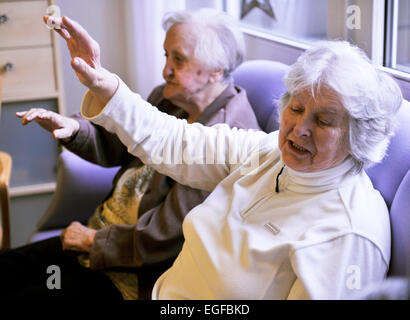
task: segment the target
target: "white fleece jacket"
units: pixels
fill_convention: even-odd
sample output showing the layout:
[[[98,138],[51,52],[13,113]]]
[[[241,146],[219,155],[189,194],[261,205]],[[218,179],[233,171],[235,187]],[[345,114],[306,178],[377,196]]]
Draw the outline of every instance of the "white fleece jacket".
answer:
[[[268,133],[230,129],[225,125],[218,125],[211,128],[186,122],[159,112],[121,82],[118,90],[106,106],[99,106],[90,93],[85,95],[82,106],[83,116],[117,134],[130,152],[163,173],[183,184],[196,188],[213,191],[204,203],[194,208],[187,216],[183,224],[185,243],[173,266],[157,280],[153,293],[153,299],[342,299],[357,296],[359,290],[385,277],[390,259],[390,228],[388,210],[379,192],[375,190],[365,172],[353,173],[353,162],[349,159],[337,167],[314,173],[299,173],[283,165],[278,147],[278,132]]]

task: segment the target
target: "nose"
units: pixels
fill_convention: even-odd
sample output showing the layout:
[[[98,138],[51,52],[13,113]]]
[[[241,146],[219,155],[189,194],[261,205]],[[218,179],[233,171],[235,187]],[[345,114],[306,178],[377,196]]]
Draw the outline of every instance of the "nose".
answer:
[[[170,79],[172,79],[173,75],[173,67],[171,62],[168,56],[166,59],[165,65],[163,69],[163,77],[165,80]]]
[[[296,136],[301,137],[307,137],[311,136],[311,132],[312,126],[311,120],[307,117],[299,117],[296,122],[295,126],[294,126],[293,130]]]

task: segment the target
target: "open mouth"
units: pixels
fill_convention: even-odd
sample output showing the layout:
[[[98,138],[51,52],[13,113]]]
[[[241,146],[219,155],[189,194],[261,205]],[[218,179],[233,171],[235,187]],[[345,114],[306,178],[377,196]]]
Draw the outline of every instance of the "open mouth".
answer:
[[[297,144],[292,141],[289,141],[289,143],[293,150],[297,151],[299,153],[307,153],[310,151]]]

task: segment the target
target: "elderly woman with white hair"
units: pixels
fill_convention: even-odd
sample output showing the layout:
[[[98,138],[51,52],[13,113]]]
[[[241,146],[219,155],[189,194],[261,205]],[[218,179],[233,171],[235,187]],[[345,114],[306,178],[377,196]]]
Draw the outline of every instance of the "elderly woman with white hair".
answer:
[[[105,70],[86,63],[93,51],[85,51],[74,59],[73,67],[83,83],[90,89],[83,100],[82,111],[83,116],[117,134],[129,151],[158,170],[183,184],[212,191],[205,201],[190,211],[183,223],[185,243],[176,261],[156,282],[152,297],[156,299],[336,299],[356,296],[360,289],[385,277],[388,269],[390,256],[390,227],[387,207],[379,192],[375,190],[364,169],[383,158],[395,126],[395,115],[401,104],[402,97],[399,87],[390,77],[374,68],[362,51],[346,42],[330,41],[318,45],[302,54],[285,77],[287,92],[281,100],[280,130],[269,134],[259,131],[231,129],[224,125],[209,127],[174,118],[162,113],[127,88],[119,78]],[[89,36],[68,27],[67,31],[79,40],[90,43]],[[171,159],[182,150],[184,157]]]
[[[173,262],[183,245],[182,222],[185,216],[191,209],[205,200],[209,192],[182,185],[142,164],[140,160],[131,155],[117,137],[77,115],[73,117],[63,117],[50,111],[33,109],[25,113],[18,113],[25,123],[36,121],[64,143],[65,147],[85,159],[104,166],[122,166],[114,180],[113,192],[98,206],[87,227],[77,222],[73,223],[62,233],[61,240],[57,237],[22,247],[0,255],[0,271],[7,279],[0,278],[0,298],[3,293],[9,297],[15,293],[21,296],[28,286],[32,288],[28,296],[69,298],[94,297],[134,299],[144,297],[144,291],[151,291],[154,280]],[[163,72],[165,84],[154,89],[148,100],[169,114],[185,119],[190,123],[196,122],[206,125],[224,123],[231,127],[259,129],[256,117],[247,99],[245,91],[233,84],[230,74],[244,60],[245,50],[243,36],[235,20],[229,15],[212,10],[200,10],[195,12],[184,11],[168,13],[162,21],[166,35],[164,46],[166,60]],[[62,269],[62,280],[65,284],[61,291],[49,291],[40,279],[50,264],[59,265]],[[81,52],[82,48],[62,29],[61,34],[66,38],[71,52]],[[63,250],[81,253],[80,264]],[[40,269],[39,275],[29,275],[27,269]],[[31,260],[23,259],[15,260],[16,253],[25,258],[31,256]],[[73,20],[65,19],[63,23],[77,25]],[[15,281],[14,274],[23,281]],[[89,62],[99,63],[92,58]]]

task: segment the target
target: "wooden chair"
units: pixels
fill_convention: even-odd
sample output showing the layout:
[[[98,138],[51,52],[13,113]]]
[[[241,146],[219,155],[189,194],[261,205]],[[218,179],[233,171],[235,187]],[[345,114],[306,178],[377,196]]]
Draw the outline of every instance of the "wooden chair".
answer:
[[[0,242],[0,251],[7,250],[10,246],[10,209],[9,188],[10,174],[11,176],[12,161],[10,155],[4,152],[0,152],[0,193],[1,213],[1,217]]]
[[[1,217],[0,240],[0,251],[8,249],[10,246],[10,209],[9,188],[10,174],[11,176],[12,161],[10,155],[4,152],[0,152],[0,189]],[[1,111],[2,83],[2,79],[0,76],[0,113]]]

